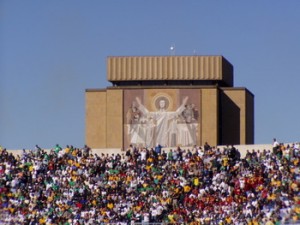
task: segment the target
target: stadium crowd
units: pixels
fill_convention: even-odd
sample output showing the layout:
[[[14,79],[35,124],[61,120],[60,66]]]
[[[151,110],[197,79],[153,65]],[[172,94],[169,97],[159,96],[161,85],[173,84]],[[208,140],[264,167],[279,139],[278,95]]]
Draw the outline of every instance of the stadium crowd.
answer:
[[[54,225],[91,225],[111,223],[127,224],[138,223],[146,224],[151,223],[184,224],[197,225],[216,224],[259,225],[263,224],[272,225],[282,224],[288,220],[300,220],[300,214],[300,180],[299,163],[300,156],[298,144],[289,145],[279,144],[272,149],[260,150],[248,150],[245,157],[241,157],[240,151],[233,146],[228,146],[221,149],[211,146],[207,143],[203,146],[197,146],[184,150],[179,147],[168,151],[158,146],[148,149],[131,146],[120,154],[96,154],[87,146],[76,148],[72,146],[61,147],[57,145],[48,152],[37,145],[34,150],[23,150],[22,155],[13,155],[4,148],[0,150],[0,201],[1,219],[3,224],[16,224],[33,225],[37,224]]]

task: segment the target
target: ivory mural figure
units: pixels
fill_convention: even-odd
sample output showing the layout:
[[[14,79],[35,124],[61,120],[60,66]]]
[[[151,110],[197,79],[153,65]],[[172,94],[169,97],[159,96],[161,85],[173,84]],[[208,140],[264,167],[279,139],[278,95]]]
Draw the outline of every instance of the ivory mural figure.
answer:
[[[127,131],[130,138],[130,143],[137,144],[137,143],[145,145],[145,129],[144,124],[143,124],[145,120],[142,113],[138,108],[137,103],[134,101],[133,101],[131,106],[127,112],[126,116],[127,124],[129,124],[128,127],[128,131]]]
[[[136,145],[147,147],[152,147],[158,144],[165,147],[174,147],[179,145],[184,146],[192,146],[196,144],[198,128],[198,112],[193,103],[187,104],[188,97],[184,98],[181,105],[177,109],[176,111],[168,111],[168,99],[162,97],[157,99],[155,103],[158,111],[149,111],[142,103],[139,97],[136,97],[126,114],[127,122],[127,131],[130,143]]]
[[[158,110],[154,112],[150,112],[141,102],[141,100],[137,97],[136,96],[136,100],[138,107],[138,109],[143,113],[144,117],[145,117],[154,121],[155,126],[154,127],[154,131],[152,131],[153,135],[153,140],[154,138],[155,142],[163,146],[170,146],[172,145],[169,136],[171,129],[174,130],[174,124],[179,115],[185,110],[185,106],[187,102],[188,98],[189,97],[184,98],[182,103],[176,111],[167,111],[166,108],[166,101],[163,99],[159,100],[159,106]]]

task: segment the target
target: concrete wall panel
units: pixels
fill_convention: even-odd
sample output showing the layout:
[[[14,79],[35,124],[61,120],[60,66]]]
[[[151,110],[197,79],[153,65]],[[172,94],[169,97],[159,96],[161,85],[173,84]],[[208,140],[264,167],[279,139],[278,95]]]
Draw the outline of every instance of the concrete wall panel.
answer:
[[[199,144],[203,146],[205,142],[207,142],[211,145],[217,145],[218,143],[218,116],[219,118],[218,109],[218,89],[216,88],[210,88],[208,89],[201,89],[201,110],[200,108],[201,113],[200,136],[201,140]]]
[[[107,147],[112,148],[122,148],[123,138],[123,90],[117,90],[109,89],[111,90],[107,90],[107,109],[106,114],[107,122],[106,120],[107,125],[107,129],[106,137]]]
[[[85,134],[86,144],[92,148],[103,148],[107,147],[106,144],[106,91],[101,91],[97,90],[99,91],[87,91],[85,95],[86,101],[86,130]]]
[[[131,81],[154,80],[205,80],[222,81],[229,86],[233,86],[233,67],[223,56],[158,56],[152,57],[109,57],[107,61],[107,79],[110,81]]]
[[[225,89],[224,87],[221,100],[222,110],[222,144],[254,144],[254,97],[247,89],[243,88],[231,88]]]

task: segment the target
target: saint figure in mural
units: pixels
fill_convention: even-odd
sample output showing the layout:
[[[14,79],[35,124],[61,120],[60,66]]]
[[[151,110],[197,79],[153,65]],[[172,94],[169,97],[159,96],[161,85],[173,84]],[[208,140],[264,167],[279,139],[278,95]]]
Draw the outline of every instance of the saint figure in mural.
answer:
[[[176,135],[177,139],[177,143],[181,144],[183,146],[192,146],[196,144],[198,127],[198,118],[199,114],[194,104],[187,104],[185,108],[181,115],[177,123],[177,131]]]
[[[128,134],[130,138],[130,142],[137,144],[135,143],[145,144],[145,130],[142,122],[144,121],[142,112],[138,109],[137,103],[134,101],[133,101],[131,106],[127,112],[126,116],[127,124],[129,124],[128,129]]]
[[[176,138],[172,141],[172,137],[170,137],[172,133],[176,134],[177,130],[176,124],[178,118],[186,108],[186,104],[189,97],[184,97],[182,104],[178,107],[176,111],[167,111],[167,104],[166,99],[161,98],[158,102],[158,111],[151,112],[142,104],[140,99],[136,96],[136,100],[138,108],[142,113],[144,118],[147,118],[148,121],[151,121],[152,126],[146,125],[148,131],[143,134],[145,139],[151,140],[156,142],[151,144],[159,144],[163,146],[174,146],[176,143]]]

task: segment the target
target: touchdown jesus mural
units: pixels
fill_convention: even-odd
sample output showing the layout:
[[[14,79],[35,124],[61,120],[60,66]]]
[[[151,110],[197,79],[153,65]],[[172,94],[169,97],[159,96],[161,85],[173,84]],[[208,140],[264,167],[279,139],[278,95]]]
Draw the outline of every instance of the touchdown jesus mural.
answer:
[[[152,147],[159,144],[164,147],[187,146],[194,146],[197,142],[199,123],[199,90],[183,89],[144,89],[142,90],[124,90],[124,129],[125,141],[127,145],[131,144],[136,146],[147,147]]]

